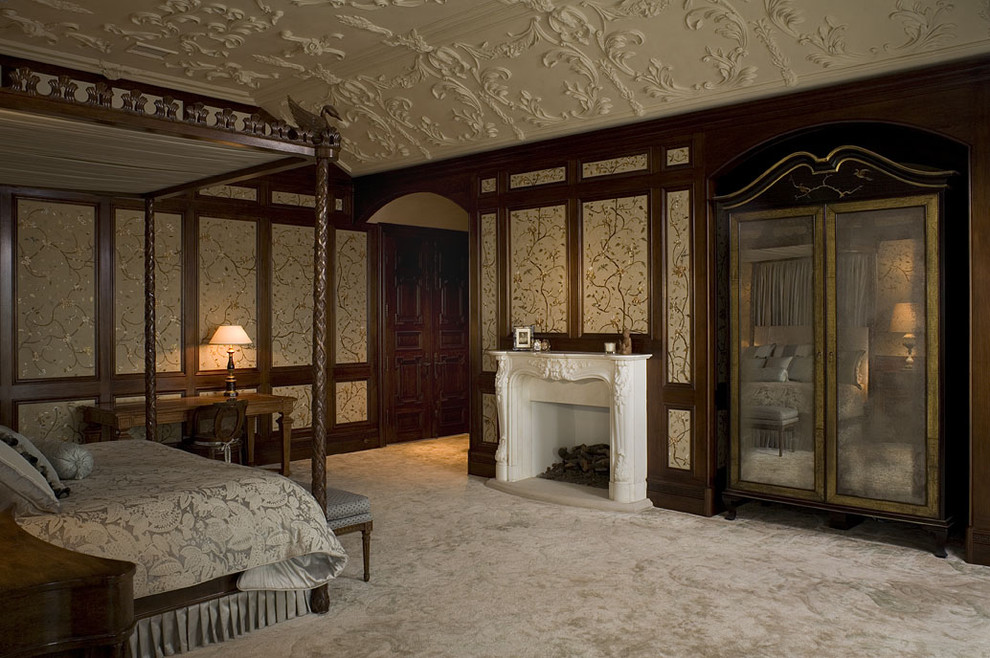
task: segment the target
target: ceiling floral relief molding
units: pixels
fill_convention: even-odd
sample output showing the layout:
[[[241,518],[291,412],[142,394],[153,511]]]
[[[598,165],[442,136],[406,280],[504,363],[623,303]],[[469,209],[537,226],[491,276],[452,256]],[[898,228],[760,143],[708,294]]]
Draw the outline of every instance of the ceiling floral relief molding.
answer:
[[[803,85],[840,80],[990,51],[990,3],[941,0],[762,0],[329,0],[134,0],[129,3],[94,0],[83,5],[66,0],[32,0],[0,9],[0,45],[6,51],[47,52],[64,64],[120,73],[166,86],[201,90],[209,84],[221,98],[247,99],[287,118],[283,103],[288,94],[315,110],[328,103],[337,108],[344,137],[343,164],[357,174],[577,131],[772,94]]]

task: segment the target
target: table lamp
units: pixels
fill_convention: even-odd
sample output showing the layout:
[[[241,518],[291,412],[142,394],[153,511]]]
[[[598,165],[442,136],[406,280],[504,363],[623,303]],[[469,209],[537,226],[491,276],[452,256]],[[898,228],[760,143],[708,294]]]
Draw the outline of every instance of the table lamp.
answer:
[[[903,344],[907,350],[907,356],[905,362],[906,367],[912,367],[914,361],[913,352],[915,333],[919,328],[918,322],[919,316],[919,305],[914,303],[902,302],[894,305],[889,331],[903,334],[904,340]]]
[[[210,340],[208,344],[217,345],[227,345],[228,360],[227,367],[226,388],[224,392],[225,397],[237,397],[234,370],[234,361],[233,357],[235,345],[247,345],[253,343],[241,325],[220,325]]]

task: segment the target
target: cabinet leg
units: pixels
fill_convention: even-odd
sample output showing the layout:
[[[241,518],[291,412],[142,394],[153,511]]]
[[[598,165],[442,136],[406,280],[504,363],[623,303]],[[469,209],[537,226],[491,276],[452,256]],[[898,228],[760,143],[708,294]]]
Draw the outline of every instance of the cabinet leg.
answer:
[[[737,507],[741,504],[745,503],[747,499],[742,498],[725,494],[722,496],[724,508],[726,508],[725,519],[730,520],[735,520],[737,513]]]
[[[934,541],[934,548],[933,552],[936,557],[941,558],[947,558],[946,545],[948,537],[948,528],[943,528],[941,529],[931,529],[930,532]]]
[[[828,526],[835,529],[846,530],[853,528],[864,520],[862,516],[837,512],[830,512]]]

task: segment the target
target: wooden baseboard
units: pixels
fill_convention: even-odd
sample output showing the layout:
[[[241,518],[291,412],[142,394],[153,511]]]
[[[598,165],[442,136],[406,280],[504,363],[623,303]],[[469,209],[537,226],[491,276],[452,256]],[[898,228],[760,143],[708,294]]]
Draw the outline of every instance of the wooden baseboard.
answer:
[[[647,495],[656,507],[705,516],[712,516],[720,511],[716,508],[714,493],[710,488],[700,487],[695,488],[677,484],[655,482],[648,482]]]
[[[495,477],[495,465],[493,455],[483,452],[469,452],[468,459],[468,474],[478,476],[489,478]]]
[[[990,566],[990,529],[982,528],[975,528],[971,526],[966,529],[966,551],[965,558],[968,563]]]

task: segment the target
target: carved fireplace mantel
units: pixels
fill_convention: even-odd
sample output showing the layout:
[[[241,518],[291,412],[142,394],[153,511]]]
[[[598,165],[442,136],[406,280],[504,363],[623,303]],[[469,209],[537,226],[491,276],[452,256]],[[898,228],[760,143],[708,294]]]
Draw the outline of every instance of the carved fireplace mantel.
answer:
[[[609,408],[610,459],[609,498],[617,503],[633,503],[648,502],[646,491],[647,456],[646,363],[651,354],[620,355],[597,353],[573,353],[506,351],[491,351],[497,360],[496,391],[500,432],[496,460],[496,481],[515,482],[538,476],[549,464],[540,456],[547,453],[546,437],[535,436],[533,402],[544,400]]]

